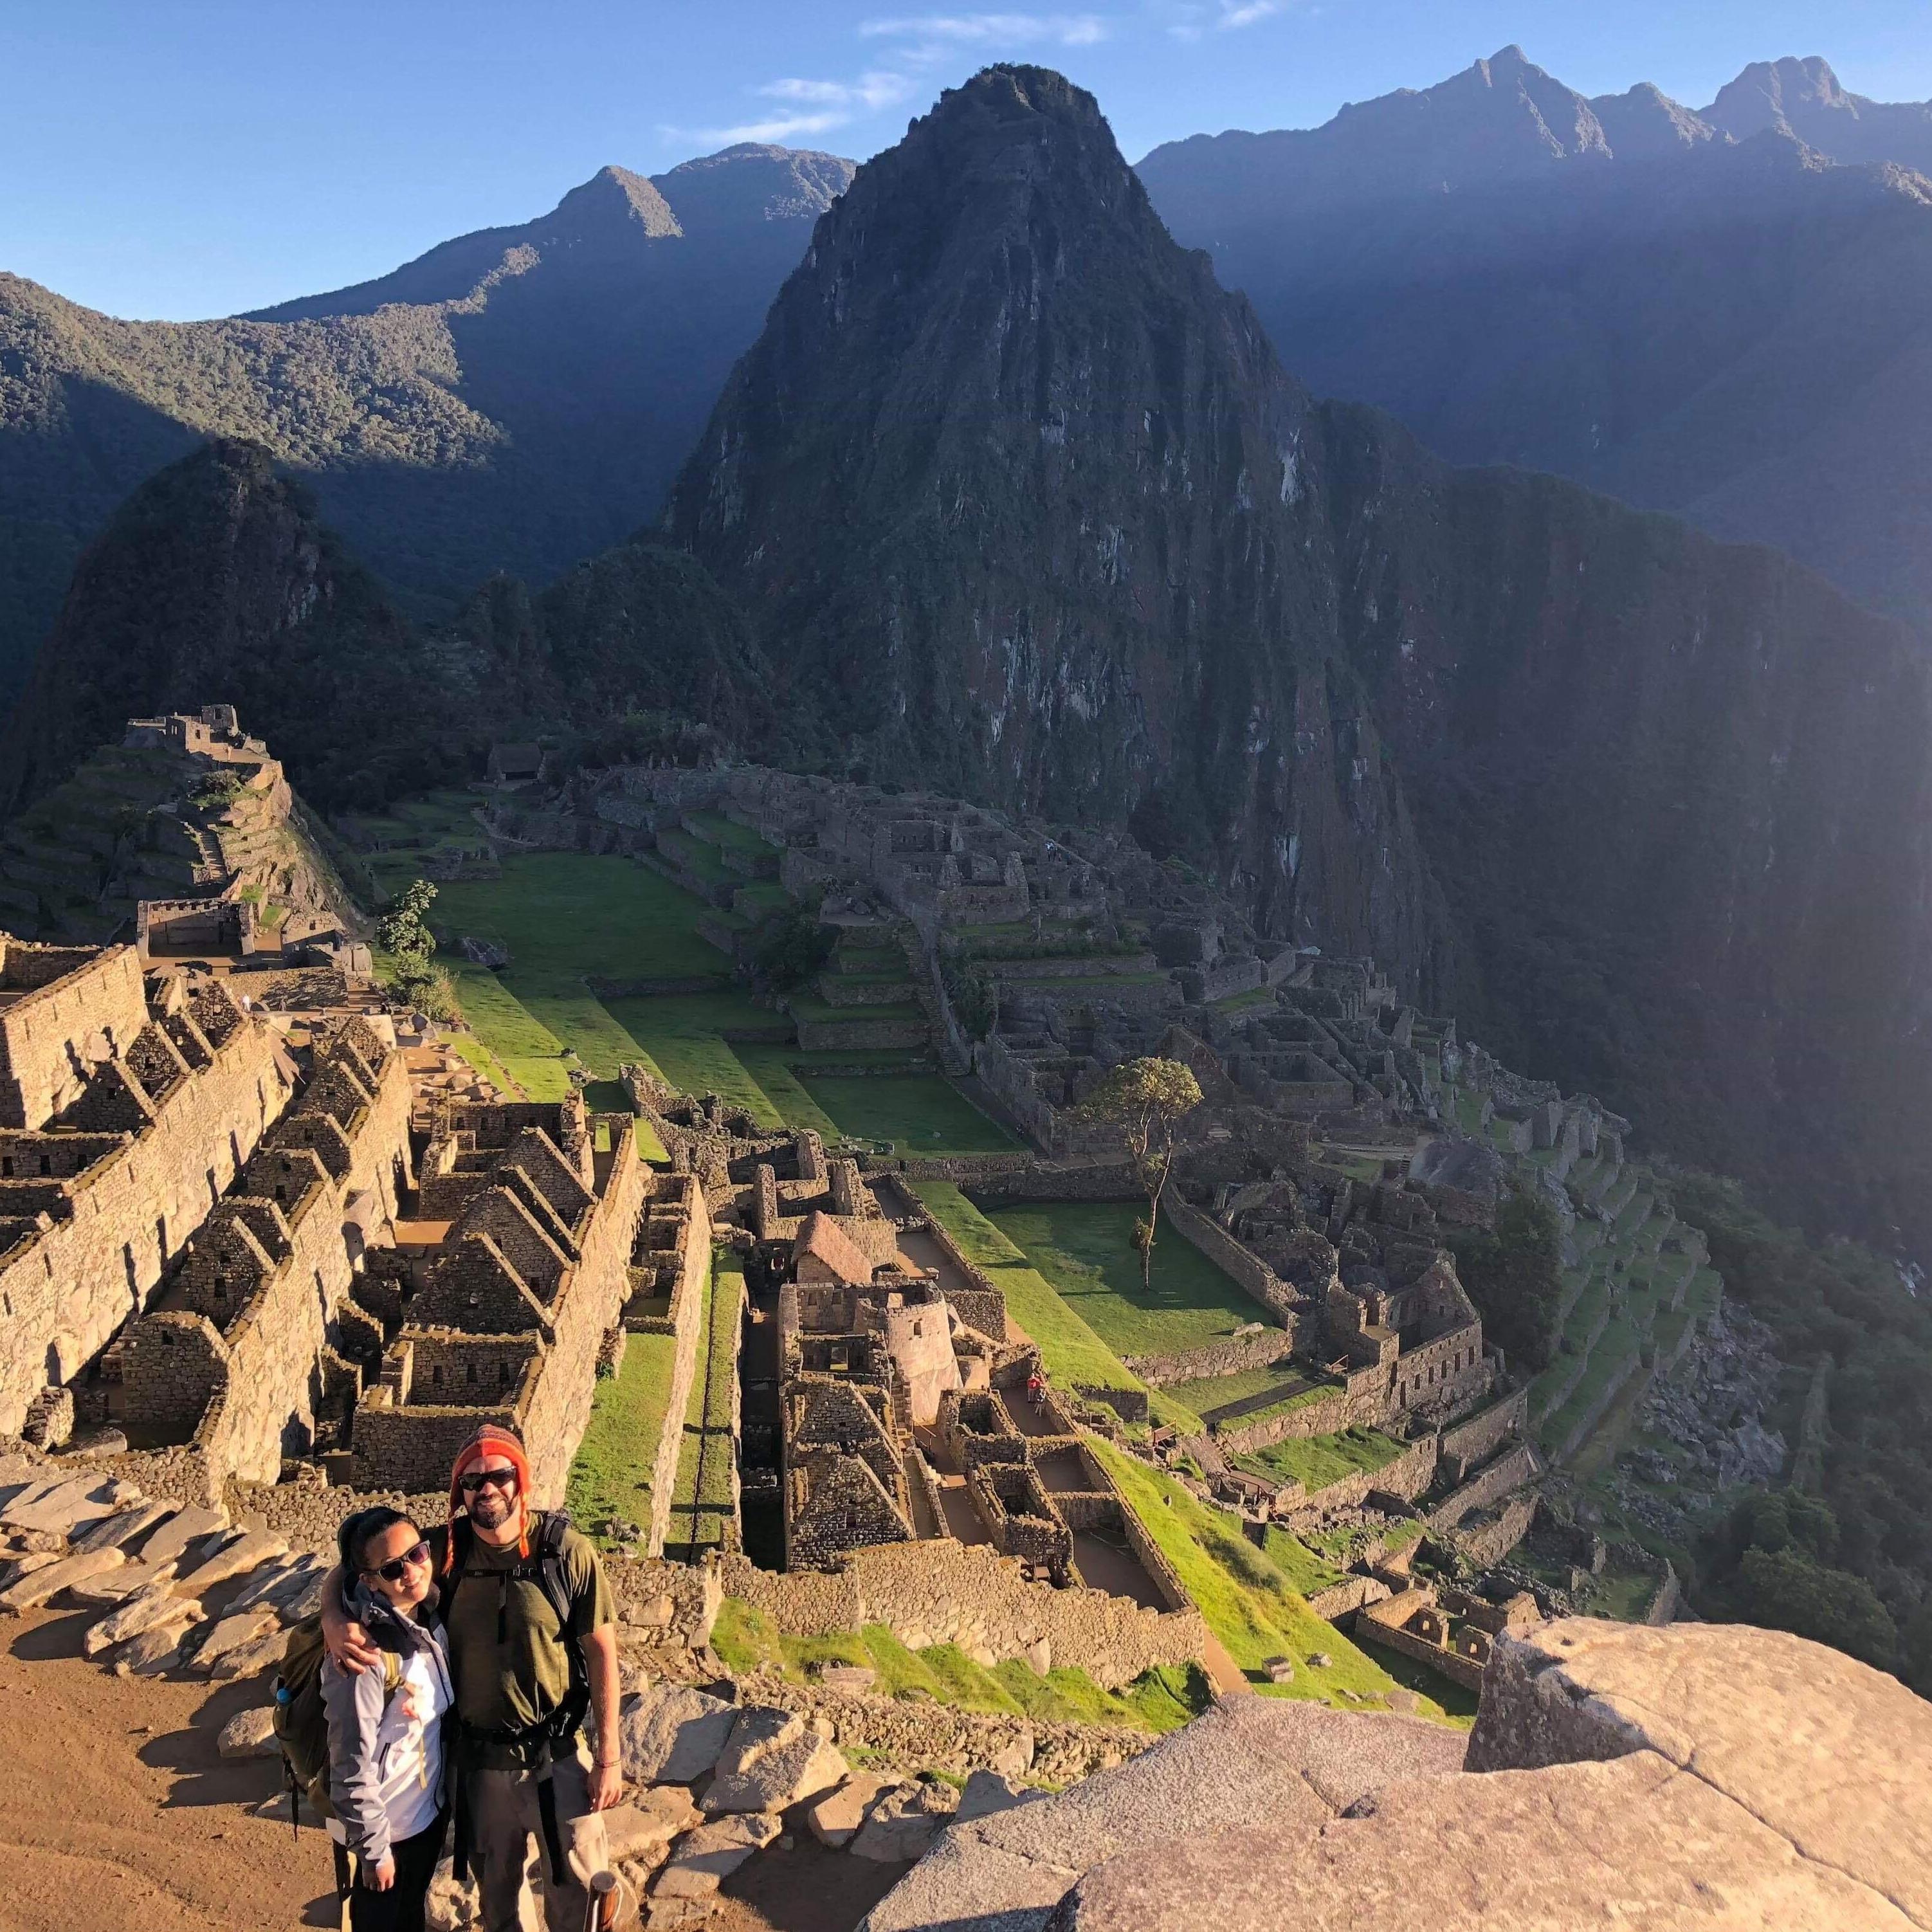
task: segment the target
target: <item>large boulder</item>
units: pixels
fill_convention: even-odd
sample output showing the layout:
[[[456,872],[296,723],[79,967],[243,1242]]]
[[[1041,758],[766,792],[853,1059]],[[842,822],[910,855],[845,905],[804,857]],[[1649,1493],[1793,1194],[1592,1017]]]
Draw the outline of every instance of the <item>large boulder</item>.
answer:
[[[689,1783],[709,1772],[717,1762],[740,1714],[737,1706],[687,1685],[656,1684],[625,1700],[620,1724],[623,1774],[629,1784]]]
[[[1047,1800],[954,1825],[864,1922],[866,1932],[904,1932],[958,1922],[958,1932],[997,1928],[998,1932],[1034,1932],[1088,1866],[1133,1846],[1237,1826],[1286,1832],[1316,1828],[1384,1783],[1399,1778],[1451,1775],[1460,1768],[1465,1740],[1441,1727],[1390,1715],[1347,1713],[1250,1696],[1232,1697],[1135,1759]]]
[[[940,1831],[953,1822],[958,1807],[958,1796],[945,1785],[915,1781],[892,1786],[875,1799],[850,1848],[854,1856],[881,1862],[915,1862],[926,1855]]]
[[[1892,1900],[1916,1923],[1932,1925],[1932,1707],[1892,1678],[1826,1648],[1784,1633],[1738,1625],[1682,1624],[1655,1628],[1578,1618],[1543,1625],[1526,1635],[1497,1640],[1468,1756],[1471,1771],[1525,1768],[1653,1752],[1724,1796],[1817,1864],[1839,1870]]]
[[[763,1846],[778,1836],[782,1828],[777,1818],[756,1814],[732,1816],[706,1824],[680,1840],[672,1857],[659,1873],[653,1887],[653,1898],[692,1898],[707,1897],[716,1892],[721,1882]]]
[[[814,1837],[829,1847],[839,1850],[850,1843],[886,1780],[869,1773],[854,1772],[833,1790],[824,1794],[807,1808],[806,1820]]]
[[[1791,1844],[1737,1805],[1652,1753],[1640,1753],[1618,1762],[1397,1784],[1378,1794],[1371,1816],[1297,1832],[1228,1831],[1128,1852],[1092,1868],[1046,1922],[1052,1932],[1191,1932],[1208,1923],[1218,1932],[1351,1932],[1377,1919],[1384,1901],[1401,1900],[1402,1922],[1439,1932],[1534,1932],[1584,1924],[1732,1932],[1761,1927],[1798,1932],[1906,1932],[1914,1923],[1877,1892],[1800,1856]]]
[[[741,1710],[716,1766],[713,1781],[704,1795],[703,1806],[707,1814],[778,1812],[836,1785],[848,1774],[843,1756],[795,1713],[777,1707],[753,1706]]]

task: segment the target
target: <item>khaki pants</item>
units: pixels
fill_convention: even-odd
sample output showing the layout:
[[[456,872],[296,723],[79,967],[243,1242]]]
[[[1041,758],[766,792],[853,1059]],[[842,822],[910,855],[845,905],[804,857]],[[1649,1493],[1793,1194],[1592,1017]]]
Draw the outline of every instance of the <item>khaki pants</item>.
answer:
[[[560,1887],[554,1882],[542,1834],[537,1778],[528,1771],[476,1768],[467,1774],[472,1868],[478,1885],[483,1924],[488,1932],[520,1932],[520,1900],[532,1839],[544,1880],[544,1922],[549,1932],[583,1932],[589,1898],[583,1881],[608,1866],[604,1821],[590,1808],[587,1760],[580,1742],[575,1754],[558,1757],[551,1770],[559,1838],[566,1862],[566,1882]]]

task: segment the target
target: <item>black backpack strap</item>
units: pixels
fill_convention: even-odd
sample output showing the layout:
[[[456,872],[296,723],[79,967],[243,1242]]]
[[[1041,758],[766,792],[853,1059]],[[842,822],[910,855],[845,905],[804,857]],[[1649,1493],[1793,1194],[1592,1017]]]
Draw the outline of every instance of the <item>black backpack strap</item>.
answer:
[[[574,1607],[565,1561],[565,1544],[572,1527],[568,1513],[560,1510],[542,1513],[536,1552],[540,1584],[556,1615],[574,1654],[578,1646],[571,1628]]]

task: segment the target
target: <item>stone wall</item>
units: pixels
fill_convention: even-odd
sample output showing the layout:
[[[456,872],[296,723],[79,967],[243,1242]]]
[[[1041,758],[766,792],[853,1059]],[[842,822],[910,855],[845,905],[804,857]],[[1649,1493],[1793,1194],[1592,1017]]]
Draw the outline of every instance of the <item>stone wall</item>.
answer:
[[[566,1289],[554,1306],[554,1336],[540,1364],[536,1386],[524,1420],[524,1439],[530,1458],[533,1493],[538,1508],[561,1507],[568,1468],[586,1428],[595,1385],[596,1359],[604,1332],[618,1322],[629,1294],[628,1263],[638,1224],[652,1182],[652,1172],[639,1155],[626,1116],[623,1131],[612,1132],[611,1169],[580,1242],[580,1256]]]
[[[1106,1594],[1026,1582],[1018,1562],[985,1546],[944,1540],[859,1550],[836,1574],[778,1575],[758,1570],[741,1557],[727,1557],[722,1567],[724,1588],[764,1612],[784,1634],[806,1636],[857,1629],[870,1622],[885,1622],[909,1648],[949,1641],[1000,1659],[1035,1655],[1043,1642],[1052,1666],[1081,1668],[1105,1688],[1118,1688],[1150,1667],[1199,1660],[1207,1645],[1207,1626],[1194,1610],[1156,1612]]]
[[[1441,1432],[1441,1456],[1444,1474],[1453,1481],[1462,1481],[1511,1436],[1526,1434],[1529,1391],[1527,1383],[1502,1400]]]
[[[39,1128],[78,1095],[81,1086],[80,1069],[94,1065],[126,1050],[148,1022],[141,969],[135,950],[124,946],[95,949],[33,945],[0,932],[0,989],[16,997],[0,1007],[0,1126]]]
[[[157,1105],[144,1101],[116,1149],[66,1184],[68,1213],[0,1259],[0,1433],[17,1433],[30,1402],[50,1378],[65,1379],[94,1358],[130,1315],[144,1308],[164,1271],[248,1160],[289,1096],[290,1087],[273,1035],[259,1022],[238,1019],[218,1046],[205,1039],[185,1073]]]
[[[1337,1583],[1313,1593],[1307,1599],[1309,1608],[1318,1616],[1332,1623],[1351,1616],[1368,1605],[1385,1600],[1392,1594],[1388,1586],[1372,1576],[1348,1576]]]
[[[1123,1358],[1126,1366],[1151,1388],[1159,1388],[1198,1379],[1232,1375],[1270,1366],[1292,1355],[1296,1343],[1293,1330],[1270,1327],[1258,1327],[1224,1341],[1168,1354]]]
[[[1532,1493],[1513,1496],[1494,1514],[1486,1511],[1457,1526],[1450,1540],[1465,1560],[1478,1568],[1486,1568],[1501,1562],[1528,1534],[1538,1506],[1538,1496]]]
[[[1454,1491],[1428,1513],[1427,1521],[1432,1534],[1442,1534],[1456,1528],[1464,1517],[1488,1506],[1534,1478],[1540,1467],[1534,1450],[1526,1443],[1503,1454]]]
[[[311,1444],[315,1419],[314,1400],[331,1336],[339,1310],[350,1296],[364,1247],[364,1229],[354,1206],[358,1196],[374,1197],[382,1224],[394,1218],[397,1172],[408,1160],[410,1089],[404,1054],[392,1051],[375,1074],[375,1090],[367,1107],[346,1124],[352,1163],[343,1178],[320,1176],[290,1227],[290,1250],[224,1334],[229,1370],[226,1390],[195,1438],[215,1469],[248,1481],[274,1481],[284,1455],[304,1453]]]
[[[1468,1690],[1480,1694],[1484,1684],[1484,1664],[1458,1654],[1454,1648],[1419,1637],[1402,1627],[1375,1618],[1372,1613],[1378,1605],[1372,1604],[1358,1613],[1357,1630],[1376,1644],[1424,1665]]]

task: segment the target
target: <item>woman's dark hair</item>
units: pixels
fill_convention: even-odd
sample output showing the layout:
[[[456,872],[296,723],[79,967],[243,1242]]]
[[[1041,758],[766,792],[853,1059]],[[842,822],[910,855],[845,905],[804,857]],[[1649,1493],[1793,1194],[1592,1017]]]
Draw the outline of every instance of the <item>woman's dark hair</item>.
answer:
[[[338,1552],[346,1581],[352,1586],[352,1580],[364,1571],[368,1549],[377,1537],[399,1523],[413,1525],[413,1520],[404,1512],[386,1505],[376,1505],[353,1514],[344,1520],[338,1528]]]

